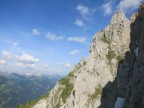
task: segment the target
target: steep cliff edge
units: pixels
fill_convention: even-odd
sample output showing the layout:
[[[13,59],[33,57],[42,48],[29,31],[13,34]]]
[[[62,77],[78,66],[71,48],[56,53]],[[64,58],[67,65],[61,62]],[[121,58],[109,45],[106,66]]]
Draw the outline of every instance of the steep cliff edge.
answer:
[[[115,108],[144,108],[144,80],[144,65],[144,30],[143,32],[144,24],[144,5],[141,5],[138,12],[132,15],[131,19],[127,19],[123,11],[119,11],[113,16],[110,24],[104,29],[95,34],[92,43],[90,47],[90,53],[87,61],[81,59],[80,61],[69,74],[66,78],[59,80],[54,88],[50,92],[48,98],[45,98],[39,101],[33,108]],[[117,106],[117,102],[121,100],[120,105]]]

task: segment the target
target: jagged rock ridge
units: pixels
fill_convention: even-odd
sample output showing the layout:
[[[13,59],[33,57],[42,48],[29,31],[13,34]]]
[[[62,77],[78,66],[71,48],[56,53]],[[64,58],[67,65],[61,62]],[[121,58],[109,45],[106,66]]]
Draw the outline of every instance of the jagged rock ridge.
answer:
[[[104,29],[95,34],[92,43],[90,47],[90,53],[87,61],[82,59],[74,68],[67,77],[59,81],[49,94],[49,97],[42,100],[37,103],[33,108],[112,108],[117,107],[115,103],[121,98],[125,101],[122,103],[121,107],[126,108],[144,108],[144,91],[143,93],[144,87],[144,82],[143,84],[144,77],[143,73],[144,69],[143,67],[144,57],[144,31],[142,31],[144,27],[144,5],[141,5],[139,9],[139,14],[135,13],[130,19],[126,18],[125,14],[121,10],[116,13],[112,18],[111,23]]]

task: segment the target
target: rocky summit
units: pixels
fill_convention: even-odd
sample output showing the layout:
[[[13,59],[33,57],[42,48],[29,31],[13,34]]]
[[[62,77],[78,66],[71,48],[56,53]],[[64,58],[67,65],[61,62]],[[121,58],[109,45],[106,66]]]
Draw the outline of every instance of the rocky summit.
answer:
[[[69,74],[68,76],[58,81],[55,87],[52,89],[47,97],[40,100],[37,104],[32,107],[35,108],[144,108],[144,29],[144,4],[141,4],[138,10],[138,13],[134,13],[130,19],[127,18],[122,10],[118,11],[117,13],[112,16],[111,23],[105,29],[100,31],[94,35],[90,48],[90,53],[88,59],[85,61],[82,57],[80,61]]]

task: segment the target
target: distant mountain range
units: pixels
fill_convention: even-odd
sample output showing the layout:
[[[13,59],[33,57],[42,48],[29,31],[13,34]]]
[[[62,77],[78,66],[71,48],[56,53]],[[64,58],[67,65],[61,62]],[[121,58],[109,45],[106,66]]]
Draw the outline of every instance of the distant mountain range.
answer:
[[[6,73],[0,72],[0,108],[15,108],[19,105],[25,103],[25,102],[33,100],[46,93],[52,89],[50,88],[53,88],[57,81],[62,78],[61,76],[57,75],[49,75],[37,76],[33,76],[23,75],[15,73]]]

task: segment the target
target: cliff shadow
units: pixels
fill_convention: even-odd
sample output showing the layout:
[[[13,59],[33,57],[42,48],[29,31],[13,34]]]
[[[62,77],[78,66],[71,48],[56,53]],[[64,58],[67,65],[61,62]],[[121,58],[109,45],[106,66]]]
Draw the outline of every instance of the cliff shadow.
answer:
[[[97,108],[114,108],[115,104],[116,101],[118,97],[122,99],[123,99],[126,91],[126,88],[128,84],[129,80],[128,80],[130,76],[129,75],[129,71],[130,71],[128,67],[127,69],[128,64],[127,59],[126,60],[127,56],[131,53],[129,52],[130,51],[126,52],[125,57],[123,60],[121,60],[118,66],[117,71],[117,75],[114,80],[115,81],[111,82],[109,81],[105,86],[102,91],[101,100],[101,105]],[[115,107],[118,108],[122,108],[120,107]]]
[[[137,14],[133,15],[131,20],[130,29],[130,43],[129,45],[130,51],[127,51],[125,54],[125,58],[119,62],[117,70],[117,75],[114,80],[113,82],[108,82],[105,86],[102,91],[101,100],[101,105],[97,108],[144,108],[144,104],[143,106],[141,105],[143,101],[140,99],[133,99],[133,101],[128,98],[132,95],[131,85],[130,83],[134,77],[134,72],[137,71],[133,69],[136,67],[135,63],[137,63],[138,56],[138,52],[139,42],[138,38],[144,41],[144,38],[141,38],[138,34],[142,33],[142,27],[139,25],[142,20],[144,21],[142,15],[144,15],[144,11],[141,11],[144,10],[144,4],[142,4],[139,9],[139,13],[141,12],[141,14]],[[121,102],[119,102],[119,106],[115,106],[115,104],[118,100],[118,98],[124,100]],[[133,107],[129,106],[130,102],[130,100],[133,105]],[[143,45],[143,51],[144,49],[144,43],[139,43]],[[141,8],[143,9],[140,9]],[[140,28],[137,28],[138,27]]]

